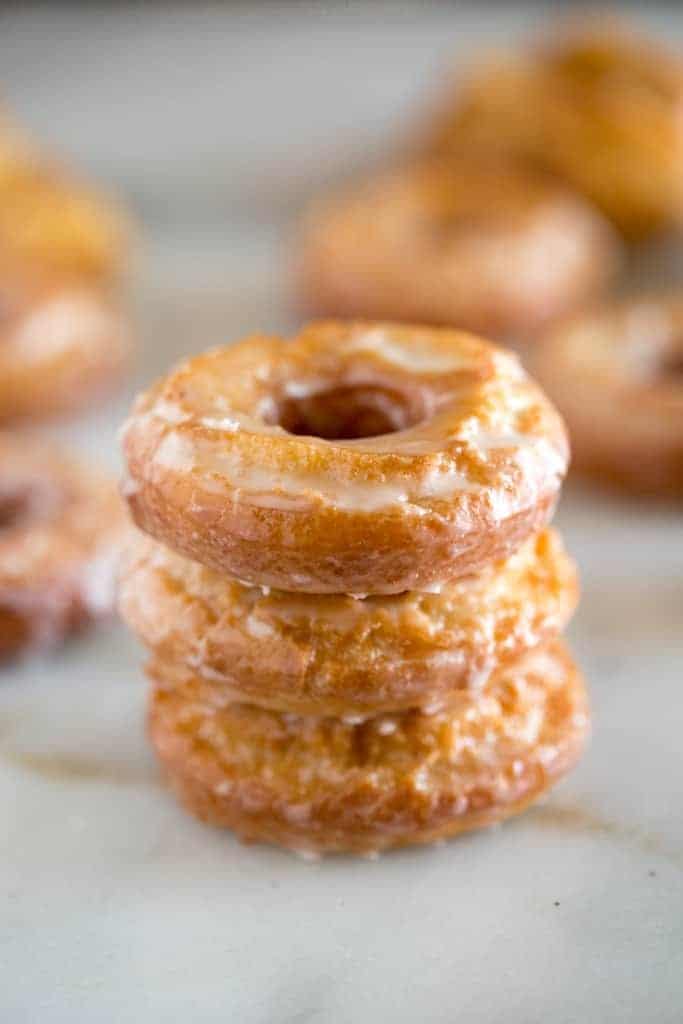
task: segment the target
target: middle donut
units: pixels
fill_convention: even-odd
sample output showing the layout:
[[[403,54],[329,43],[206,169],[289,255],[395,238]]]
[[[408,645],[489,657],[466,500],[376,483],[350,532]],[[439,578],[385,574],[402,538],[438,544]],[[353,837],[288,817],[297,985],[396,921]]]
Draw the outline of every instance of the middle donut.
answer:
[[[383,324],[313,323],[294,340],[260,336],[189,359],[139,399],[123,435],[129,478],[124,490],[134,518],[143,531],[212,569],[261,585],[314,593],[385,594],[432,589],[503,557],[544,526],[551,515],[569,459],[566,435],[560,416],[513,356],[465,332]]]
[[[415,707],[432,708],[451,702],[459,694],[478,694],[494,670],[561,633],[575,608],[578,588],[575,568],[556,533],[546,531],[528,541],[505,561],[487,566],[481,573],[451,582],[438,594],[412,592],[360,599],[342,595],[311,595],[263,590],[217,574],[138,533],[133,539],[120,582],[119,605],[124,619],[158,659],[211,682],[221,700],[249,701],[260,706],[302,714],[353,716]]]

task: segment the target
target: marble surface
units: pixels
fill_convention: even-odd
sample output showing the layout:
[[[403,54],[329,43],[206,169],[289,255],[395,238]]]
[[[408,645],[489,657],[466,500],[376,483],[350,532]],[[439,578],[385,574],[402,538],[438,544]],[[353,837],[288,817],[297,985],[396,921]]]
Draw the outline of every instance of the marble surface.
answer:
[[[683,709],[683,523],[679,508],[619,500],[571,486],[562,501],[558,521],[583,573],[583,600],[569,637],[592,687],[594,738],[581,765],[545,803],[505,826],[437,848],[387,855],[376,861],[336,858],[310,864],[275,850],[244,846],[185,817],[161,785],[142,730],[145,696],[140,649],[120,626],[102,627],[61,652],[4,670],[0,683],[0,796],[5,824],[0,831],[0,1020],[13,1024],[114,1024],[120,1022],[283,1024],[370,1022],[588,1022],[678,1022],[683,1014],[683,816],[681,812]],[[115,468],[118,461],[115,433],[134,389],[180,355],[250,330],[283,327],[294,319],[285,301],[287,220],[272,210],[260,219],[234,216],[208,235],[192,199],[187,198],[189,224],[164,226],[145,190],[169,140],[155,140],[132,190],[150,216],[134,295],[142,335],[139,365],[127,391],[81,422],[52,431]],[[86,148],[87,113],[70,103],[83,69],[59,76],[51,64],[46,79],[63,83],[62,94],[29,83],[16,53],[7,65],[12,94],[49,121],[40,101],[70,109],[71,149]],[[415,36],[419,67],[426,69],[426,46],[458,17],[432,11]],[[95,146],[95,156],[123,186],[135,172],[133,157]],[[7,21],[0,49],[27,47],[37,13]],[[375,113],[396,93],[398,56],[388,54],[388,75],[373,87]],[[272,33],[282,59],[291,30],[277,15]],[[117,47],[128,36],[110,12],[105,19]],[[395,34],[397,54],[405,56],[409,33],[399,24]],[[319,17],[312,29],[317,44],[327,36]],[[179,47],[165,13],[160,30]],[[183,189],[180,172],[165,196]],[[171,60],[157,38],[157,60]],[[55,37],[68,50],[65,27]],[[92,20],[83,31],[104,33]],[[85,111],[97,102],[84,92]]]

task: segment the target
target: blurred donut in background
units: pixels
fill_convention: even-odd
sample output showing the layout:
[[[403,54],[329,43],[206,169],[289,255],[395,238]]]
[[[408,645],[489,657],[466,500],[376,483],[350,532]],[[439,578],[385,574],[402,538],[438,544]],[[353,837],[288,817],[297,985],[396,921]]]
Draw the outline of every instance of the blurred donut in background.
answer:
[[[501,339],[525,340],[600,293],[612,278],[619,262],[617,241],[605,220],[591,205],[544,176],[512,163],[459,156],[456,161],[438,160],[385,173],[352,190],[311,207],[300,240],[300,289],[305,305],[316,314],[456,326]]]
[[[470,74],[450,87],[428,132],[426,149],[431,153],[458,155],[473,151],[513,155],[554,172],[595,202],[626,237],[636,241],[669,228],[680,228],[683,218],[683,59],[613,19],[597,16],[557,31],[549,38],[522,51],[502,54],[471,69]]]
[[[539,349],[533,368],[567,420],[572,440],[573,466],[603,480],[642,494],[683,495],[683,295],[636,298],[584,316],[554,332]]]
[[[0,659],[7,659],[31,648],[53,647],[89,622],[113,611],[116,570],[125,524],[122,505],[112,481],[91,469],[83,466],[49,445],[0,433]]]
[[[73,411],[89,404],[120,380],[131,350],[130,331],[124,315],[107,290],[89,281],[72,278],[44,278],[36,273],[7,266],[0,254],[0,422],[41,418]]]
[[[110,202],[76,179],[33,146],[4,113],[0,111],[0,249],[13,255],[14,259],[42,272],[51,272],[108,281],[116,280],[122,273],[127,252],[127,227],[122,213]]]
[[[127,228],[122,216],[113,206],[61,169],[31,143],[7,114],[0,111],[0,423],[42,418],[83,408],[120,380],[131,350],[131,335],[119,294],[127,253]]]
[[[58,167],[30,143],[6,115],[0,111],[0,424],[32,421],[86,406],[119,380],[130,353],[130,334],[119,293],[126,255],[125,224],[114,208]],[[95,618],[113,612],[114,586],[124,524],[121,502],[111,481],[41,441],[4,433],[0,437],[0,659],[5,660],[27,650],[57,645]]]

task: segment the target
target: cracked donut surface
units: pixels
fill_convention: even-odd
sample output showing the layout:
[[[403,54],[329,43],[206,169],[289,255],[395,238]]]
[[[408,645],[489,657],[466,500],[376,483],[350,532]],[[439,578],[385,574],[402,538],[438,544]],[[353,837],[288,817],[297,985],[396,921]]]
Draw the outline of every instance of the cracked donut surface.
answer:
[[[405,844],[430,842],[497,822],[524,809],[558,780],[579,758],[590,724],[583,680],[559,638],[578,600],[576,571],[557,534],[547,528],[568,462],[564,424],[547,398],[509,353],[462,331],[375,322],[318,322],[290,340],[260,335],[189,359],[139,397],[122,434],[128,472],[122,487],[135,523],[122,569],[119,604],[123,617],[150,650],[149,735],[170,784],[188,810],[206,822],[230,828],[245,840],[275,843],[308,855],[346,851],[369,854]]]
[[[250,586],[201,566],[138,534],[131,542],[120,580],[119,607],[124,618],[160,662],[178,665],[213,684],[222,702],[229,698],[302,714],[351,715],[419,706],[432,708],[484,690],[492,671],[557,635],[566,626],[577,600],[577,574],[556,533],[547,531],[529,540],[508,559],[445,585],[439,594],[414,592],[361,599],[343,595],[310,595]]]
[[[429,589],[511,553],[525,538],[543,527],[551,515],[569,459],[563,421],[514,356],[464,332],[385,324],[323,322],[311,325],[290,341],[260,335],[188,360],[139,398],[122,436],[129,474],[123,490],[137,525],[163,543],[213,569],[258,584],[305,592],[367,594]]]
[[[497,672],[482,696],[431,716],[418,711],[376,716],[360,722],[286,714],[229,702],[217,707],[213,684],[190,677],[167,685],[176,670],[154,661],[148,670],[155,685],[149,709],[149,734],[172,787],[189,811],[209,823],[234,829],[244,840],[272,842],[304,852],[371,852],[411,843],[430,842],[499,821],[521,810],[544,792],[578,759],[588,731],[588,711],[584,684],[572,660],[559,643],[554,643]]]

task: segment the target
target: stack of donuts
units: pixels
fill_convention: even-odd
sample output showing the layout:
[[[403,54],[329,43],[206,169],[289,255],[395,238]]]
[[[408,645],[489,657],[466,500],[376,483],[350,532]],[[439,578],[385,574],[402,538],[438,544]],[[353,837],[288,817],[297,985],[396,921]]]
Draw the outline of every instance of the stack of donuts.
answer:
[[[58,643],[94,618],[113,610],[116,566],[124,521],[114,482],[36,438],[15,431],[92,403],[120,377],[130,351],[130,334],[118,292],[125,252],[123,220],[117,211],[28,142],[5,114],[0,117],[0,424],[4,430],[0,437],[0,660],[27,650]]]
[[[189,810],[207,822],[231,828],[246,840],[273,842],[308,855],[336,851],[372,853],[394,846],[433,841],[505,819],[538,798],[578,759],[589,720],[584,683],[559,636],[574,610],[578,592],[575,571],[557,534],[548,528],[569,459],[565,431],[557,412],[511,354],[463,332],[376,323],[320,322],[290,340],[260,335],[189,359],[139,397],[122,434],[128,473],[123,489],[136,525],[120,583],[121,613],[150,651],[149,734],[171,785]]]

